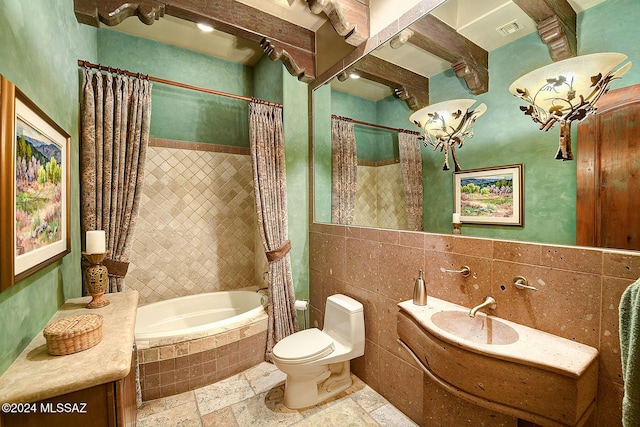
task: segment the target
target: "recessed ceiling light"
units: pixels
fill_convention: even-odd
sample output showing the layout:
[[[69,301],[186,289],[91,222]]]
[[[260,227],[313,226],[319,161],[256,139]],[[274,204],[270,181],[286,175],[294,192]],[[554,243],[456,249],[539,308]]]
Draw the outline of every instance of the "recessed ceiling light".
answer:
[[[355,79],[359,79],[360,77],[360,75],[355,72],[351,72],[353,73],[350,73],[350,78]]]
[[[214,31],[214,28],[211,26],[207,24],[202,23],[198,23],[197,26],[201,31],[206,32],[210,32]]]

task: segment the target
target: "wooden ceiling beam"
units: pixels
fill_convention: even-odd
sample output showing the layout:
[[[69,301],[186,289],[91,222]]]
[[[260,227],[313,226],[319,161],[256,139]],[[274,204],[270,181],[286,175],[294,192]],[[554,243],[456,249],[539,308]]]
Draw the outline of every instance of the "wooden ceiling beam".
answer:
[[[558,61],[577,56],[577,23],[576,13],[567,0],[513,0],[515,4],[519,7],[531,18],[536,22],[538,31],[541,39],[548,47],[550,55],[553,61]]]
[[[367,55],[347,70],[349,71],[356,71],[361,77],[390,87],[398,97],[406,102],[410,109],[416,111],[423,107],[429,105],[429,79],[406,69],[372,55]]]
[[[234,0],[166,0],[162,1],[150,0],[131,1],[119,0],[74,0],[74,9],[78,22],[98,27],[100,22],[113,27],[130,16],[137,16],[143,23],[150,25],[166,14],[196,23],[206,23],[223,32],[258,43],[272,60],[282,60],[288,71],[302,81],[309,82],[315,79],[315,33],[277,17],[261,11]]]
[[[306,0],[310,10],[315,14],[324,13],[327,17],[337,34],[343,37],[347,43],[353,46],[358,46],[367,40],[370,35],[370,23],[369,0]]]
[[[408,38],[408,42],[452,64],[452,68],[458,77],[464,79],[471,93],[476,95],[486,93],[489,87],[488,60],[488,52],[458,33],[453,28],[431,15],[427,15],[417,21],[409,27],[413,34]]]

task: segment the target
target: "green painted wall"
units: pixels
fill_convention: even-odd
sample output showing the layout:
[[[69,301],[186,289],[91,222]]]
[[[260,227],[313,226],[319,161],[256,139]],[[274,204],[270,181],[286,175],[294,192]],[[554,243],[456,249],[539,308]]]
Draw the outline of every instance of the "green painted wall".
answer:
[[[289,228],[289,237],[292,243],[291,255],[293,280],[297,299],[309,299],[309,246],[308,242],[309,230],[309,131],[308,98],[308,86],[289,74],[283,65],[278,62],[283,78],[282,86],[283,90],[285,148],[286,161],[287,193]]]
[[[99,63],[178,82],[244,96],[253,96],[253,68],[247,66],[174,46],[129,35],[107,28],[103,28],[98,31],[98,53]],[[248,115],[247,102],[176,87],[153,82],[152,97],[152,114],[150,136],[154,138],[162,138],[248,147]]]
[[[4,372],[24,348],[43,327],[66,299],[81,295],[79,196],[78,148],[79,104],[80,76],[77,65],[77,59],[97,60],[96,29],[77,24],[73,11],[73,0],[52,1],[46,0],[3,0],[0,4],[0,73],[12,82],[64,129],[71,135],[70,164],[71,181],[70,192],[71,252],[60,261],[23,280],[5,292],[0,293],[0,375]]]
[[[457,98],[472,98],[487,105],[488,111],[477,121],[473,136],[458,153],[461,167],[467,169],[524,163],[524,205],[525,227],[463,225],[464,235],[561,244],[575,244],[576,162],[562,162],[554,159],[558,143],[559,129],[555,128],[545,133],[518,109],[522,103],[508,92],[508,87],[521,75],[551,62],[547,47],[541,42],[537,33],[534,33],[489,53],[490,89],[487,94],[472,96],[463,81],[450,70],[430,78],[430,103],[434,103]],[[635,0],[609,0],[578,15],[579,54],[613,51],[624,53],[636,64],[622,79],[614,82],[611,88],[619,88],[640,82],[640,45],[632,35],[638,33],[637,23],[640,18],[640,8]],[[453,207],[453,171],[442,171],[443,154],[423,147],[424,217],[424,229],[429,232],[450,233]],[[391,97],[378,102],[378,123],[394,127],[414,129],[407,119],[412,112],[407,108],[404,112],[398,105],[405,104]],[[316,182],[326,187],[317,192],[316,220],[322,222],[331,221],[326,212],[330,203],[330,175],[319,177],[320,171],[316,171]],[[337,98],[334,91],[331,107],[333,111],[344,111],[344,115],[356,118],[358,106],[355,100],[349,99],[345,109],[335,101],[354,97],[342,94]],[[322,96],[314,101],[316,108],[327,99]],[[573,141],[577,146],[577,126],[573,126]]]
[[[253,96],[262,99],[278,103],[283,103],[284,96],[283,77],[280,62],[275,62],[263,57],[255,66],[253,69],[253,83],[255,90]]]
[[[322,86],[314,91],[313,98],[313,120],[314,180],[314,198],[315,208],[314,219],[316,222],[327,223],[331,223],[331,191],[332,173],[331,122],[330,117],[332,113],[331,104],[332,91],[331,86],[327,84]]]

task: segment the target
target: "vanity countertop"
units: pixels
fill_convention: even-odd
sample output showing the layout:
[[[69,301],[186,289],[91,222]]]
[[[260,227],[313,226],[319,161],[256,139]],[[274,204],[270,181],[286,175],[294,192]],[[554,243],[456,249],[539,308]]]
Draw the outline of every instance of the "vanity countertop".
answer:
[[[97,309],[87,309],[85,307],[92,297],[84,297],[69,299],[63,304],[47,324],[69,316],[81,314],[99,314],[103,316],[103,339],[96,345],[86,350],[64,356],[52,356],[47,353],[46,341],[41,330],[0,378],[0,403],[30,403],[122,379],[130,372],[138,296],[137,290],[118,293],[110,293],[105,296],[111,302],[108,306]]]

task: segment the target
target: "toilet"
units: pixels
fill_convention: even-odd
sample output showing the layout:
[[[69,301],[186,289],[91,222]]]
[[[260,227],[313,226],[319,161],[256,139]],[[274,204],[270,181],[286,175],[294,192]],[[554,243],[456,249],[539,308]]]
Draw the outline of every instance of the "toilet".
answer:
[[[273,348],[272,359],[276,367],[287,375],[285,384],[284,405],[291,409],[299,409],[315,405],[347,389],[352,383],[350,372],[350,360],[364,354],[365,335],[363,309],[361,303],[345,295],[338,294],[327,297],[323,330],[313,328],[294,333],[279,341]]]

